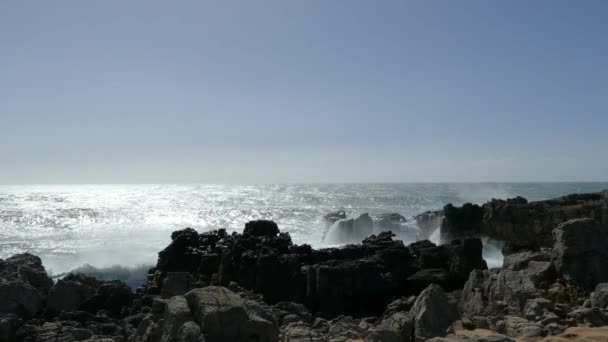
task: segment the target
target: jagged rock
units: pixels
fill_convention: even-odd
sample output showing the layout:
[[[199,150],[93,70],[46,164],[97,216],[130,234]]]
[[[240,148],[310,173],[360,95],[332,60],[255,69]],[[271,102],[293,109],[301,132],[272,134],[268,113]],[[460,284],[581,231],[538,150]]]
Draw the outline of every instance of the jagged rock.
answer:
[[[409,297],[405,297],[397,299],[387,305],[385,310],[383,316],[387,317],[391,316],[396,313],[401,312],[409,312],[416,300],[416,296],[411,296]]]
[[[223,287],[210,286],[204,288],[194,289],[185,295],[189,306],[204,335],[206,341],[211,342],[246,341],[273,342],[278,340],[278,326],[271,312],[254,302],[245,300],[238,295]]]
[[[157,268],[163,270],[169,270],[173,272],[187,272],[192,273],[199,268],[200,260],[200,254],[197,249],[198,245],[198,233],[193,229],[187,228],[182,230],[173,232],[171,236],[172,241],[170,245],[166,247],[163,251],[159,252]],[[163,279],[159,279],[161,284]],[[165,274],[161,275],[164,279]]]
[[[599,327],[600,326],[608,325],[608,318],[600,309],[596,308],[578,308],[568,313],[568,317],[577,323],[587,325]]]
[[[414,316],[405,312],[398,312],[385,319],[369,334],[365,337],[365,342],[410,342],[414,341]]]
[[[287,324],[282,333],[280,341],[283,342],[323,342],[327,341],[327,331],[320,331],[303,322],[297,322],[293,323]]]
[[[594,291],[591,295],[591,303],[593,307],[604,308],[608,308],[608,283],[601,283],[596,286]]]
[[[511,316],[504,316],[504,325],[501,324],[499,325],[504,327],[504,331],[500,330],[498,331],[505,333],[507,336],[518,339],[519,341],[526,342],[530,342],[539,341],[543,339],[543,331],[542,327],[538,324],[519,317]]]
[[[193,322],[193,316],[186,300],[183,296],[176,296],[167,301],[167,302],[163,317],[162,330],[161,342],[168,342],[175,341],[182,327],[188,322]],[[186,335],[192,335],[190,332]],[[192,330],[187,328],[185,329]]]
[[[553,231],[554,241],[553,253],[554,261],[557,271],[566,279],[573,282],[584,289],[591,290],[599,283],[608,281],[608,240],[608,225],[603,225],[598,223],[591,218],[572,220],[561,224]]]
[[[482,256],[482,245],[480,239],[471,239],[437,247],[430,242],[413,244],[407,247],[400,241],[393,239],[394,234],[385,232],[365,238],[361,244],[327,249],[314,250],[308,246],[294,246],[288,233],[283,233],[273,236],[242,235],[235,233],[228,235],[222,230],[199,234],[189,229],[174,233],[172,243],[160,254],[157,266],[150,274],[148,282],[142,291],[150,295],[164,293],[165,281],[171,272],[188,272],[197,283],[228,286],[235,281],[242,288],[261,294],[268,303],[273,304],[283,301],[303,303],[313,312],[329,317],[334,317],[340,314],[351,314],[359,316],[380,314],[393,297],[416,294],[437,279],[423,277],[413,285],[406,280],[418,271],[433,268],[444,274],[449,281],[441,283],[448,290],[461,288],[472,269],[487,268]],[[368,221],[369,217],[364,215],[358,221]],[[196,265],[182,265],[189,260]]]
[[[336,320],[330,324],[327,334],[328,341],[337,342],[345,342],[354,340],[361,339],[366,332],[350,317],[345,317],[342,319]]]
[[[527,301],[524,310],[524,317],[530,321],[539,322],[543,326],[554,323],[558,323],[562,320],[554,312],[554,307],[553,303],[549,300],[544,298],[536,298]]]
[[[442,241],[448,241],[452,239],[472,236],[477,237],[485,236],[510,243],[511,241],[531,247],[533,251],[537,251],[539,247],[547,247],[552,245],[552,231],[556,226],[569,220],[589,217],[604,225],[608,224],[608,191],[595,193],[581,194],[574,194],[554,199],[529,203],[521,198],[506,200],[492,200],[481,207],[469,204],[459,208],[448,205],[442,225]]]
[[[443,210],[444,214],[444,218],[442,221],[440,234],[442,243],[468,237],[477,237],[481,236],[483,224],[482,225],[483,212],[482,208],[475,204],[467,203],[460,208],[456,208],[451,204],[446,205]]]
[[[41,295],[44,297],[53,284],[52,280],[48,276],[39,257],[28,253],[18,254],[4,260],[0,260],[0,280],[4,279],[5,281],[16,280],[20,280],[30,285],[40,291]]]
[[[543,288],[554,281],[556,274],[554,267],[550,260],[550,256],[544,253],[522,252],[505,257],[502,269],[483,271],[476,270],[471,273],[469,279],[465,285],[462,293],[463,313],[465,317],[472,318],[476,316],[501,316],[508,313],[522,315],[527,300],[541,297]]]
[[[440,286],[433,284],[426,288],[418,297],[411,311],[414,316],[415,335],[416,341],[422,341],[430,338],[444,336],[453,322],[457,320],[459,317],[456,307],[450,303],[448,298]]]
[[[279,229],[277,225],[274,221],[263,220],[251,221],[245,224],[245,228],[242,235],[248,236],[265,237],[263,236],[270,237],[277,236],[279,233]]]

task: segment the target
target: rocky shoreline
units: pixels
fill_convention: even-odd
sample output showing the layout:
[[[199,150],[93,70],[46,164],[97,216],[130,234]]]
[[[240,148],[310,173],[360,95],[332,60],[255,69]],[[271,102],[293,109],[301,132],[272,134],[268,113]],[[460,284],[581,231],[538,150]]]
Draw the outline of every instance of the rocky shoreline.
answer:
[[[406,246],[389,231],[365,237],[362,242],[338,248],[314,249],[307,245],[293,245],[290,236],[271,221],[248,222],[242,233],[229,234],[224,230],[201,233],[188,229],[173,232],[170,245],[160,252],[157,265],[149,271],[147,282],[134,293],[121,281],[103,281],[80,274],[72,274],[54,283],[48,276],[39,257],[24,253],[0,261],[0,341],[15,342],[127,342],[181,342],[252,341],[266,342],[377,341],[398,342],[421,341],[511,341],[574,340],[587,334],[599,334],[600,342],[608,322],[608,192],[572,195],[547,201],[529,202],[525,199],[493,200],[481,206],[466,204],[461,207],[447,206],[441,211],[425,213],[417,218],[425,237],[430,236],[432,223],[441,221],[442,246],[423,240]],[[505,242],[503,267],[489,270],[482,256],[482,237]],[[339,226],[360,235],[362,226],[353,221]],[[385,217],[388,227],[403,220],[395,215]],[[347,217],[329,214],[332,224]]]

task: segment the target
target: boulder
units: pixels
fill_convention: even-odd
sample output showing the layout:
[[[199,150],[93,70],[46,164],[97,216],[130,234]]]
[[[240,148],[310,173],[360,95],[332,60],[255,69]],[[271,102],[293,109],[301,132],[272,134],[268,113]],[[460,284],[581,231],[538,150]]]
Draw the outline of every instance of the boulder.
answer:
[[[444,214],[444,219],[442,220],[440,233],[441,241],[444,243],[458,239],[469,237],[477,237],[482,236],[482,229],[483,225],[482,221],[483,217],[483,211],[481,207],[475,204],[467,203],[459,208],[455,207],[451,204],[446,205],[443,210]]]
[[[204,338],[199,325],[192,321],[190,321],[183,324],[180,328],[178,332],[176,337],[175,342],[205,342]]]
[[[69,311],[76,310],[84,303],[95,295],[101,283],[93,278],[82,275],[69,275],[63,279],[58,280],[56,284],[50,289],[47,301],[47,309],[51,315],[55,315],[63,311]]]
[[[274,317],[271,312],[255,302],[244,299],[238,295],[223,287],[210,286],[203,288],[195,289],[189,292],[185,296],[195,320],[199,325],[207,342],[249,341],[266,342],[273,342],[278,341],[278,327]]]
[[[196,336],[196,331],[192,331],[191,327],[187,327],[182,329],[185,324],[189,322],[193,322],[194,320],[187,302],[183,296],[176,296],[167,301],[166,307],[164,311],[162,327],[162,334],[160,342],[172,342],[177,340],[178,335],[180,335],[180,330],[183,338],[189,337],[192,335]],[[199,330],[199,336],[200,334],[200,328]]]
[[[410,342],[414,341],[414,316],[406,312],[398,312],[385,319],[365,337],[365,342]]]
[[[44,302],[44,298],[38,289],[37,289],[28,283],[20,280],[16,280],[12,281],[0,281],[0,314],[14,314],[20,317],[28,318],[32,317],[42,310]]]
[[[84,302],[80,307],[80,309],[94,314],[102,310],[106,310],[110,316],[117,317],[121,317],[123,308],[130,306],[132,304],[134,296],[129,286],[122,282],[117,280],[113,281],[104,282],[97,291],[94,296]]]
[[[498,324],[501,328],[500,332],[504,333],[508,336],[516,339],[522,342],[532,342],[539,341],[543,339],[543,329],[538,323],[532,322],[522,318],[513,316],[505,316],[502,324]]]
[[[48,276],[39,257],[28,253],[18,254],[4,260],[0,260],[0,279],[9,280],[20,280],[30,285],[38,290],[43,297],[44,297],[53,284],[52,280]]]
[[[459,319],[457,308],[450,303],[449,299],[440,286],[433,284],[426,288],[418,297],[411,311],[414,318],[414,331],[416,341],[423,341],[430,338],[436,337],[445,336],[453,322]]]
[[[608,225],[603,225],[590,218],[572,220],[559,225],[553,232],[554,244],[552,252],[555,266],[558,272],[566,279],[587,290],[593,290],[597,284],[604,282],[608,282],[608,248]]]
[[[278,226],[274,221],[262,220],[252,221],[246,223],[243,233],[244,236],[270,237],[276,236],[280,233]]]
[[[590,300],[591,298],[591,303],[593,307],[604,308],[608,308],[608,283],[601,283],[596,286],[594,291],[591,295]]]
[[[471,273],[464,287],[462,294],[463,316],[471,319],[476,316],[483,316],[498,317],[508,314],[523,316],[523,311],[528,300],[541,297],[544,289],[554,282],[557,277],[550,255],[543,253],[524,252],[505,256],[503,268],[483,271],[476,270]]]

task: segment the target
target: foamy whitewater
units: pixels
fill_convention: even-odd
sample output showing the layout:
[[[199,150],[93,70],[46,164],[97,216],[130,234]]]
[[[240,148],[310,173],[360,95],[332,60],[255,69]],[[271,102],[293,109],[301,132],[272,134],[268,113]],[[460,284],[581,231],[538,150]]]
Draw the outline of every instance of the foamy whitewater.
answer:
[[[350,218],[363,214],[399,213],[408,218],[425,211],[439,209],[449,202],[459,206],[465,202],[482,203],[492,198],[507,198],[520,195],[531,200],[551,198],[571,193],[599,191],[608,187],[608,183],[523,183],[519,184],[351,184],[242,186],[238,185],[76,185],[54,186],[0,186],[0,259],[18,253],[29,252],[40,256],[50,273],[59,274],[79,268],[89,273],[100,275],[109,272],[109,277],[119,274],[122,279],[128,278],[133,268],[140,278],[149,265],[155,264],[158,252],[169,243],[171,231],[187,227],[203,231],[219,228],[240,232],[247,221],[258,219],[276,220],[281,230],[290,233],[294,242],[298,244],[308,243],[314,247],[325,247],[322,239],[325,229],[324,214],[343,208]],[[491,265],[499,265],[502,259],[495,248],[487,247],[484,255]],[[438,230],[431,239],[438,240]],[[130,279],[136,283],[142,279]]]

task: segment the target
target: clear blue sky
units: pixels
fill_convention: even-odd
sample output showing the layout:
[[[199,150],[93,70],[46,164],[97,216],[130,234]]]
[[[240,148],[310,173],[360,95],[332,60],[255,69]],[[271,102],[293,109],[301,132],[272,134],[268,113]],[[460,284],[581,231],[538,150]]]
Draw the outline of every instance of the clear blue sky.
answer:
[[[200,182],[211,183],[373,181],[529,181],[608,180],[608,1],[308,1],[34,1],[8,0],[0,4],[0,183]]]

